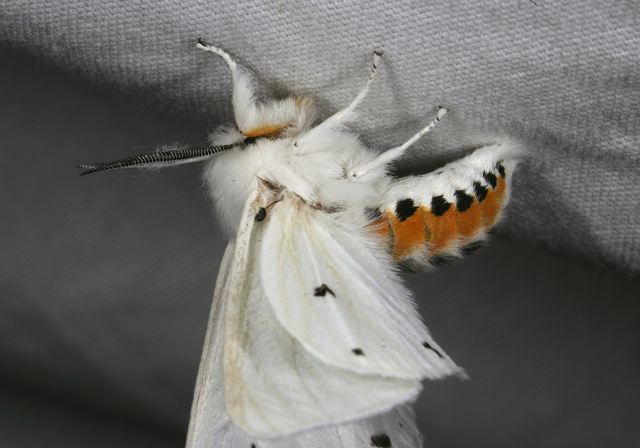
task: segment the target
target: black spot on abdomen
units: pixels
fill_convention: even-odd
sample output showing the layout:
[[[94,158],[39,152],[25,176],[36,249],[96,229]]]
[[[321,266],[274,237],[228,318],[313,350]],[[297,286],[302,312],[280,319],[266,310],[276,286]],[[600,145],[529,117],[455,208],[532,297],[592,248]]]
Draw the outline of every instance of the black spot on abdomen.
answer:
[[[442,195],[434,196],[431,201],[431,211],[435,216],[439,216],[443,215],[447,211],[448,211],[451,205],[450,203],[446,201]]]
[[[474,191],[479,202],[483,202],[486,197],[488,192],[487,188],[481,185],[480,182],[475,182],[473,185]]]
[[[380,433],[382,434],[376,434],[371,436],[371,446],[381,448],[388,448],[392,447],[391,442],[391,441],[388,435],[384,433]]]
[[[360,356],[365,356],[364,351],[360,348],[356,348],[352,349],[352,351],[355,355]]]
[[[435,255],[429,258],[429,263],[433,266],[442,266],[446,265],[451,264],[453,260],[451,256],[441,255]]]
[[[464,190],[456,190],[455,192],[456,202],[456,206],[459,211],[462,212],[466,211],[473,203],[473,198],[466,194]]]
[[[483,242],[481,241],[477,241],[471,243],[467,245],[462,248],[462,251],[464,255],[469,255],[475,252],[479,249],[483,247]]]
[[[483,172],[483,176],[486,182],[487,182],[493,187],[491,188],[495,188],[497,184],[497,179],[495,175],[496,174],[491,173]]]
[[[412,199],[408,198],[408,199],[401,200],[396,203],[396,207],[395,211],[397,216],[401,222],[409,218],[414,214],[418,207],[414,203]]]

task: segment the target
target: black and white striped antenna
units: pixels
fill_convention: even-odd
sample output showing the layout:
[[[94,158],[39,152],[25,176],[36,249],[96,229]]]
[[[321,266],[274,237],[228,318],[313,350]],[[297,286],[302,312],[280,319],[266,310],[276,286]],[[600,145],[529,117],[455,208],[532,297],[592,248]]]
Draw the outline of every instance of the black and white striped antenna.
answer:
[[[77,165],[84,170],[80,175],[85,175],[109,170],[129,168],[157,168],[202,161],[216,154],[238,146],[236,143],[231,145],[207,146],[187,148],[172,150],[160,151],[132,156],[108,162],[101,162]]]

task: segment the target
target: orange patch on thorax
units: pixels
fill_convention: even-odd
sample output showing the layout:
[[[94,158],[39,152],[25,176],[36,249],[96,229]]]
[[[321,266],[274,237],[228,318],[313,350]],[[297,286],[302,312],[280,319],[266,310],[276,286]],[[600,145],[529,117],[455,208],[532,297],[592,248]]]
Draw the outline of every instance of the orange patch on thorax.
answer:
[[[275,137],[279,135],[288,125],[266,125],[244,131],[243,130],[243,135],[248,138],[269,137]]]

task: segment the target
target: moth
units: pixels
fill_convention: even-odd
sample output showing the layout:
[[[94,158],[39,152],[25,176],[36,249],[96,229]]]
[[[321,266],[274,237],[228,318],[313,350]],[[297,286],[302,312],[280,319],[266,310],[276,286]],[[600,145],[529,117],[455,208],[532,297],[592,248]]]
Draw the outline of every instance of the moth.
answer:
[[[120,168],[152,168],[206,160],[204,178],[229,241],[219,271],[193,400],[187,447],[297,448],[334,447],[416,447],[422,444],[410,405],[421,391],[421,380],[465,374],[430,335],[417,311],[413,296],[400,280],[398,268],[427,269],[444,258],[460,257],[478,247],[501,216],[509,200],[511,180],[520,152],[518,144],[506,141],[480,147],[472,153],[429,174],[394,178],[389,175],[390,164],[401,158],[407,149],[436,125],[448,111],[440,106],[431,122],[403,144],[379,154],[365,147],[348,127],[375,78],[383,53],[375,50],[369,80],[350,105],[317,124],[313,100],[305,95],[257,101],[255,79],[223,50],[198,39],[197,48],[221,57],[230,70],[235,125],[222,127],[211,136],[211,145],[142,154],[111,162],[82,165],[85,174]]]

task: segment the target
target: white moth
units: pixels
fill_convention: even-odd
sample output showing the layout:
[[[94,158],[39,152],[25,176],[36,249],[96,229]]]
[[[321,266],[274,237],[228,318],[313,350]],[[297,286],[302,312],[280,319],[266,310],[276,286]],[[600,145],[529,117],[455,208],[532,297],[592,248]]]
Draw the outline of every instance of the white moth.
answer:
[[[410,406],[421,390],[421,380],[464,374],[431,337],[416,310],[415,301],[396,273],[399,264],[415,268],[427,267],[444,258],[462,255],[477,247],[500,216],[507,200],[519,148],[509,141],[483,147],[464,158],[427,175],[393,179],[387,175],[388,164],[402,156],[406,149],[436,125],[447,111],[440,107],[431,123],[403,144],[379,155],[365,148],[346,127],[373,82],[382,52],[374,52],[373,67],[366,86],[350,105],[314,127],[314,104],[308,96],[256,102],[253,79],[225,51],[199,41],[196,47],[223,57],[232,75],[235,126],[222,128],[212,136],[212,146],[151,153],[111,162],[85,165],[83,174],[117,168],[162,166],[210,159],[204,177],[229,240],[218,276],[195,392],[187,443],[189,448],[230,447],[234,448],[417,447],[422,445]]]

